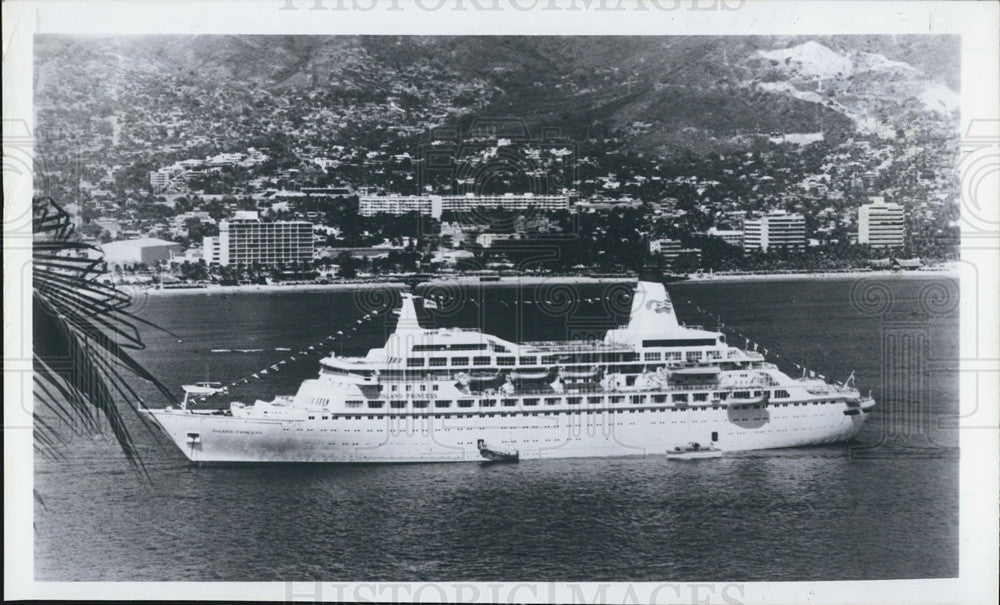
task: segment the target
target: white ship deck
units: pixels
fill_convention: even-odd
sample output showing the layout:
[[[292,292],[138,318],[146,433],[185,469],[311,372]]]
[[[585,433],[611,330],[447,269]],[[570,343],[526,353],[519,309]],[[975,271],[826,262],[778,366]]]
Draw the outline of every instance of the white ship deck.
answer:
[[[817,379],[791,379],[755,352],[728,346],[720,334],[678,324],[664,286],[640,281],[634,298],[637,302],[627,327],[609,331],[605,339],[570,342],[538,341],[515,344],[475,330],[421,329],[411,299],[405,297],[398,327],[382,348],[373,349],[364,357],[322,359],[319,377],[304,381],[295,395],[247,405],[235,402],[223,413],[198,413],[183,409],[150,412],[183,452],[195,461],[325,461],[329,462],[478,460],[478,439],[511,450],[522,450],[521,457],[628,455],[662,453],[696,442],[729,451],[826,443],[856,436],[875,404],[849,385],[833,385]]]

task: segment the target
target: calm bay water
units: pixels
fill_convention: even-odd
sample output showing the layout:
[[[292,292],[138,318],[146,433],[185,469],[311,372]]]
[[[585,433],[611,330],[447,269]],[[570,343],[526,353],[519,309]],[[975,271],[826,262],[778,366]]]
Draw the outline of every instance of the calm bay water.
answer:
[[[958,573],[958,458],[956,430],[944,428],[958,409],[958,346],[957,284],[944,277],[907,277],[872,280],[789,281],[670,285],[680,320],[714,329],[720,315],[731,344],[743,344],[741,333],[780,356],[771,359],[792,373],[796,362],[841,381],[854,371],[859,388],[872,390],[880,405],[855,444],[754,452],[689,465],[658,458],[531,461],[491,467],[474,464],[316,465],[193,468],[173,445],[135,425],[150,480],[144,480],[123,463],[114,443],[104,436],[76,437],[64,461],[36,460],[36,488],[45,505],[36,507],[35,577],[40,580],[187,580],[191,581],[368,580],[516,580],[775,581],[953,577]],[[397,293],[374,288],[356,291],[161,296],[138,300],[142,315],[177,334],[146,332],[141,360],[170,387],[197,380],[235,381],[285,359],[280,371],[235,387],[233,396],[246,401],[294,391],[300,381],[315,374],[317,356],[297,353],[321,341],[318,351],[357,354],[384,343]],[[423,292],[439,300],[425,320],[440,326],[477,327],[511,340],[595,337],[627,317],[629,285],[436,288]],[[152,408],[167,404],[146,388]],[[351,330],[367,312],[376,317]]]

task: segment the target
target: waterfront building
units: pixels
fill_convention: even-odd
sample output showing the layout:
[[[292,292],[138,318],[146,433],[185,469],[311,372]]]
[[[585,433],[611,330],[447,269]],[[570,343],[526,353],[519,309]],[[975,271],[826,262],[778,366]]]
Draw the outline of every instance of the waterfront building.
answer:
[[[313,224],[305,221],[288,221],[266,222],[260,220],[256,212],[241,211],[236,213],[233,219],[220,221],[218,237],[205,237],[203,241],[204,257],[207,263],[227,266],[259,264],[265,266],[288,265],[295,263],[311,263],[314,251]]]
[[[100,246],[105,261],[111,265],[133,265],[144,264],[150,267],[160,262],[169,260],[172,256],[181,254],[181,247],[179,243],[153,238],[138,238],[127,240],[111,242]]]
[[[904,214],[903,207],[898,204],[885,202],[884,197],[872,197],[871,203],[860,206],[858,210],[858,242],[876,247],[902,247],[904,240]]]
[[[737,230],[722,230],[712,227],[707,231],[707,235],[720,238],[721,239],[728,244],[739,247],[743,247],[744,235],[743,231]]]
[[[649,249],[651,253],[660,255],[670,259],[676,258],[682,248],[679,241],[666,238],[662,238],[649,241]]]
[[[771,248],[781,247],[786,248],[800,248],[805,246],[805,226],[804,217],[799,214],[792,214],[782,211],[776,211],[756,219],[748,219],[744,220],[743,239],[743,247],[745,251],[758,250],[766,251]]]
[[[650,241],[649,245],[650,253],[657,254],[666,261],[666,265],[672,267],[680,257],[694,257],[695,262],[700,263],[701,255],[701,251],[696,248],[682,248],[680,241],[665,238]]]

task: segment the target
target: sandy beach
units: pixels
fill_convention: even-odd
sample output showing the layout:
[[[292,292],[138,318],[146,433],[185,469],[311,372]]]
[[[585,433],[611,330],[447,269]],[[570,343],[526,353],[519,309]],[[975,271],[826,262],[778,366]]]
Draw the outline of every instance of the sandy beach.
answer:
[[[711,274],[695,274],[689,275],[688,282],[709,283],[717,283],[747,281],[783,281],[801,279],[820,280],[841,279],[878,278],[898,278],[940,276],[958,277],[959,271],[957,265],[947,265],[937,268],[906,271],[894,270],[866,270],[799,273],[783,273]]]
[[[873,278],[900,278],[937,276],[958,277],[958,266],[951,264],[935,268],[910,271],[878,270],[838,271],[802,273],[739,273],[691,274],[686,281],[690,283],[727,283],[745,281],[781,281],[806,279],[814,280]],[[403,289],[409,286],[398,278],[383,280],[341,282],[328,284],[279,284],[226,286],[213,284],[205,287],[159,289],[153,288],[144,289],[144,293],[154,296],[166,296],[200,294],[216,295],[225,294],[340,290],[372,287],[392,289]],[[635,281],[636,277],[601,277],[560,275],[546,276],[533,275],[529,276],[504,276],[483,281],[479,276],[441,276],[426,281],[421,284],[436,286],[504,286],[558,284],[593,284],[624,283]]]
[[[398,281],[360,281],[358,282],[341,282],[329,284],[278,284],[256,285],[223,285],[213,284],[203,287],[177,288],[169,288],[165,289],[149,288],[142,290],[152,296],[166,296],[200,294],[218,295],[223,294],[258,293],[340,290],[347,290],[368,287],[393,288],[407,288],[406,284]]]

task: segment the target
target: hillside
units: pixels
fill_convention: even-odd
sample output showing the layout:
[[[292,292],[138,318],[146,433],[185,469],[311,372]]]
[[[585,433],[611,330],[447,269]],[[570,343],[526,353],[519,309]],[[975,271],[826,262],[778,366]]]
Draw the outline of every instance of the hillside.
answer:
[[[627,135],[634,121],[650,124],[630,137],[629,144],[654,152],[684,144],[678,133],[691,132],[692,141],[750,132],[813,132],[852,129],[891,132],[918,119],[954,118],[957,102],[953,70],[932,57],[957,57],[957,39],[937,39],[934,48],[919,37],[871,40],[864,37],[819,38],[573,37],[506,38],[468,37],[409,37],[171,36],[113,39],[40,37],[38,44],[37,95],[40,108],[60,111],[69,86],[98,119],[145,97],[162,113],[219,100],[210,117],[225,125],[229,137],[249,139],[262,128],[259,120],[288,104],[296,104],[304,120],[316,120],[315,128],[336,140],[335,120],[339,104],[360,109],[358,128],[396,125],[423,128],[477,115],[517,116],[533,127],[558,127],[574,138],[597,130]]]

